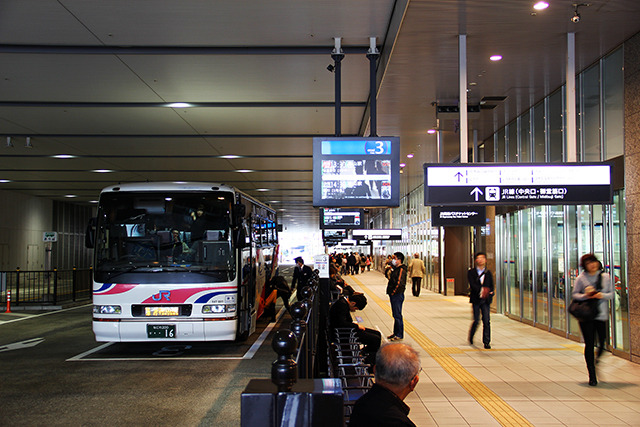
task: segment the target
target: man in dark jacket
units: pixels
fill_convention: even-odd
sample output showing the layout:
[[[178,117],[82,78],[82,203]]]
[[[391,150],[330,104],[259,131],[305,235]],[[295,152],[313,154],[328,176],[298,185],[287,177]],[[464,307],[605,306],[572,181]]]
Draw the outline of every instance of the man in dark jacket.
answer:
[[[303,286],[307,285],[313,274],[313,270],[309,266],[305,265],[302,257],[296,257],[294,260],[296,264],[293,275],[291,285],[291,290],[295,290],[297,283],[299,288]]]
[[[365,362],[371,365],[375,365],[375,356],[381,344],[381,334],[376,330],[370,329],[354,322],[351,316],[351,312],[364,309],[367,303],[366,297],[361,293],[355,293],[349,296],[344,294],[332,305],[329,314],[330,328],[349,328],[353,329],[360,342],[365,346],[362,350],[365,356]]]
[[[410,392],[414,390],[419,380],[420,362],[419,356],[415,349],[403,343],[388,343],[381,347],[376,356],[375,383],[369,391],[356,401],[349,423],[349,427],[361,427],[416,426],[408,417],[410,409],[403,401]]]
[[[486,254],[482,252],[478,252],[474,257],[475,267],[468,270],[468,279],[470,290],[470,302],[473,308],[473,321],[469,333],[468,339],[469,343],[473,345],[473,339],[480,320],[480,315],[482,315],[483,331],[483,343],[485,349],[490,349],[491,332],[490,331],[490,307],[494,293],[494,286],[492,274],[486,267]]]
[[[404,299],[404,294],[406,286],[407,272],[407,266],[403,264],[404,256],[402,252],[395,252],[392,258],[392,269],[390,273],[386,292],[389,296],[394,320],[393,334],[387,338],[392,341],[402,340],[404,337],[404,330],[402,312],[402,307]]]

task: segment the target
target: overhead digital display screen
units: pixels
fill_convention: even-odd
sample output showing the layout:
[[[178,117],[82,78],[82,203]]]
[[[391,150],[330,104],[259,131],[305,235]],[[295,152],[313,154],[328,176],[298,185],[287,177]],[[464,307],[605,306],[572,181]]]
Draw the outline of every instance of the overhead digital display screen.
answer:
[[[368,138],[344,137],[322,138],[318,137],[313,140],[313,205],[319,207],[399,207],[399,137],[372,137]]]
[[[485,163],[487,164],[460,164],[454,165],[424,164],[425,189],[424,202],[425,206],[436,205],[563,205],[586,204],[610,204],[613,200],[611,173],[611,167],[609,163],[505,164]]]
[[[433,206],[431,209],[433,226],[482,226],[486,225],[486,208],[483,206],[462,206],[440,207]]]
[[[320,208],[320,229],[345,229],[362,228],[364,220],[364,210],[355,208]]]
[[[323,230],[323,240],[326,241],[342,241],[342,240],[347,238],[347,231],[343,229],[344,230]]]

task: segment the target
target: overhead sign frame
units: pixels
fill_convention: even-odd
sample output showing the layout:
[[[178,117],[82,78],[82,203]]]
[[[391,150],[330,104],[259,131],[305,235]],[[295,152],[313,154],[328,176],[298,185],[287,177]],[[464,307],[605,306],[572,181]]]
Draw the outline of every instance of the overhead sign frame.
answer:
[[[479,205],[566,205],[589,204],[612,204],[613,198],[611,164],[603,162],[581,163],[476,163],[448,165],[438,164],[424,164],[424,206]]]
[[[359,240],[401,240],[402,236],[402,229],[357,229],[352,231],[352,238]]]

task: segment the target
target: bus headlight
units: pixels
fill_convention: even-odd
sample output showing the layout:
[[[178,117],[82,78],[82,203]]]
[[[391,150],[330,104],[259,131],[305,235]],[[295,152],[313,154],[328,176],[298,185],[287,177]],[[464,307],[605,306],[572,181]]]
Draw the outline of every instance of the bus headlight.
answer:
[[[214,314],[234,312],[236,311],[236,304],[215,304],[213,305],[204,305],[202,309],[202,314]]]
[[[93,313],[96,314],[120,314],[122,313],[121,308],[121,306],[117,305],[93,305]]]

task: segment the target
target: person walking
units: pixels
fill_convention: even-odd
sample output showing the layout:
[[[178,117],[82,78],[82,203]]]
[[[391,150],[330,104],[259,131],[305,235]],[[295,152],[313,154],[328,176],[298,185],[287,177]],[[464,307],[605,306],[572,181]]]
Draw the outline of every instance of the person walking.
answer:
[[[404,259],[404,255],[400,252],[396,252],[392,257],[392,269],[390,273],[386,292],[389,296],[394,320],[393,334],[387,337],[389,340],[394,341],[402,340],[404,337],[404,330],[402,312],[402,307],[404,299],[404,294],[406,286],[407,272],[407,266],[403,263]]]
[[[414,297],[419,297],[421,288],[421,281],[425,273],[425,266],[423,261],[419,258],[419,254],[415,252],[414,258],[410,264],[409,269],[409,274],[412,280],[412,292]]]
[[[602,272],[602,264],[592,252],[582,256],[580,262],[583,272],[576,278],[572,293],[572,298],[579,301],[592,300],[596,307],[596,315],[594,320],[580,320],[579,324],[584,340],[584,356],[589,376],[589,386],[597,386],[597,379],[595,365],[604,352],[607,328],[607,322],[609,318],[609,301],[613,296],[613,288],[609,274]],[[596,333],[598,338],[598,346],[597,357],[594,357],[594,350],[596,339]]]
[[[486,254],[483,252],[477,252],[474,258],[475,267],[468,270],[467,276],[470,289],[470,303],[472,304],[473,316],[473,321],[469,332],[468,339],[469,343],[473,346],[473,338],[480,321],[480,316],[482,316],[483,330],[483,334],[482,338],[485,349],[490,349],[491,334],[490,327],[490,307],[494,292],[494,285],[492,273],[486,267]]]

